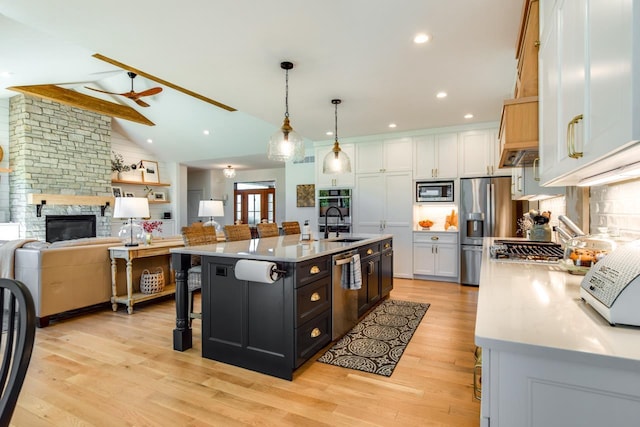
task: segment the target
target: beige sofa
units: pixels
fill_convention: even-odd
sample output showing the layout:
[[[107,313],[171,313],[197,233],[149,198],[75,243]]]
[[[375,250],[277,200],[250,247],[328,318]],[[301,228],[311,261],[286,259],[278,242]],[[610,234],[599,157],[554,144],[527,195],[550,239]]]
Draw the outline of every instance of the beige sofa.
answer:
[[[31,242],[15,250],[15,261],[14,268],[15,278],[25,283],[32,293],[36,307],[37,323],[39,327],[47,326],[53,316],[70,311],[110,302],[112,293],[111,284],[111,263],[108,248],[122,245],[118,238],[100,237],[56,242],[51,244],[40,242]],[[139,284],[140,276],[145,268],[150,269],[160,264],[165,272],[169,272],[169,257],[164,259],[152,258],[136,259],[133,264],[133,282]],[[119,259],[117,272],[118,295],[126,293],[125,260]]]

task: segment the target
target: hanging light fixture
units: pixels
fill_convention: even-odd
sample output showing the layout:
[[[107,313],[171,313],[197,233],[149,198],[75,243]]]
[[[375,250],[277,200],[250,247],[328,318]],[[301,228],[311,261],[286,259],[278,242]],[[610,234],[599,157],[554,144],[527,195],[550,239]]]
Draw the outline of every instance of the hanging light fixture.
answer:
[[[235,169],[233,169],[231,165],[228,165],[224,170],[223,168],[223,173],[226,178],[233,178],[236,176],[236,172]]]
[[[286,79],[285,80],[285,117],[282,127],[270,138],[268,148],[268,158],[272,160],[281,161],[285,162],[292,159],[299,160],[304,159],[304,141],[293,129],[290,124],[288,108],[288,73],[293,67],[292,62],[281,62],[281,68],[285,70]]]
[[[337,106],[341,103],[341,99],[334,99],[330,102],[335,105],[335,140],[333,149],[325,156],[323,163],[323,174],[335,174],[351,172],[351,165],[350,160],[346,153],[340,149],[338,138],[337,115]]]

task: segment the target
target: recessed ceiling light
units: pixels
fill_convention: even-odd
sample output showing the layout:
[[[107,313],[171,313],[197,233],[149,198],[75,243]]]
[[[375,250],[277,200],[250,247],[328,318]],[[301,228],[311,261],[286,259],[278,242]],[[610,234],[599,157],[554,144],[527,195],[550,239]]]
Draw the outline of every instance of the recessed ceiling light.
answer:
[[[387,126],[390,128],[395,128],[398,126],[394,123],[391,123]]]
[[[467,114],[465,114],[464,117],[466,119],[470,119],[474,117],[474,115],[469,113]]]
[[[441,99],[447,97],[447,93],[443,91],[439,92],[438,92],[436,96]]]
[[[427,34],[423,33],[418,33],[414,38],[414,43],[418,44],[422,44],[427,42],[430,41],[431,37]]]
[[[333,131],[327,131],[326,134],[327,136],[331,136],[333,135]]]
[[[150,137],[146,142],[151,144],[152,142],[153,144],[153,141]]]
[[[204,135],[208,135],[210,134],[209,130],[206,130],[206,128],[203,132]]]

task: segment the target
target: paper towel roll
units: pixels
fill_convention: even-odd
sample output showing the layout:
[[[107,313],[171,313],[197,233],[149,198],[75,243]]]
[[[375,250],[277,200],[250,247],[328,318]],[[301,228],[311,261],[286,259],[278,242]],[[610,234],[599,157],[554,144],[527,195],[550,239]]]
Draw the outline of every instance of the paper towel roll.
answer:
[[[274,262],[251,260],[238,260],[235,266],[235,275],[236,279],[240,280],[267,283],[273,283],[278,279],[279,275],[277,271],[277,266]]]

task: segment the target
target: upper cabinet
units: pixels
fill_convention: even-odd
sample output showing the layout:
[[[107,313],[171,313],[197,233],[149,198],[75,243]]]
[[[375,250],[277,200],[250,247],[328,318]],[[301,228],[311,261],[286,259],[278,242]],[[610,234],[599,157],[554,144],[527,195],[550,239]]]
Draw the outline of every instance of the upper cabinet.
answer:
[[[415,149],[414,154],[414,179],[420,179],[447,178],[456,178],[458,175],[458,133],[448,133],[446,134],[426,135],[415,137],[414,142]]]
[[[500,167],[512,167],[522,165],[530,165],[538,156],[538,59],[539,37],[539,2],[535,0],[524,0],[520,29],[516,47],[516,56],[518,60],[516,73],[515,98],[504,102],[501,120],[499,137],[501,149]]]
[[[460,177],[498,176],[511,176],[511,171],[506,168],[499,168],[500,148],[495,130],[476,130],[474,131],[468,131],[459,133],[458,145],[459,153],[459,159],[458,161]]]
[[[333,148],[333,144],[325,146],[316,147],[315,150],[316,177],[316,188],[329,188],[333,187],[340,188],[353,188],[355,185],[355,173],[354,175],[356,161],[355,156],[355,149],[353,144],[346,144],[340,143],[340,148],[349,158],[351,162],[351,167],[352,171],[348,173],[338,174],[323,174],[323,162],[325,157]]]
[[[553,7],[549,6],[550,0],[540,0],[544,11],[540,59],[541,116],[540,125],[542,138],[541,159],[541,178],[546,185],[575,185],[583,178],[596,175],[624,165],[606,160],[608,156],[640,139],[640,126],[634,125],[634,117],[638,118],[640,103],[640,91],[634,89],[640,86],[640,73],[637,66],[640,55],[640,42],[635,29],[640,23],[639,3],[622,0],[558,0]],[[630,163],[640,160],[640,154],[633,152],[628,156],[620,156]]]
[[[373,173],[397,171],[412,171],[412,155],[413,145],[411,137],[401,138],[370,142],[360,142],[356,144],[356,154],[357,160],[356,173]]]

